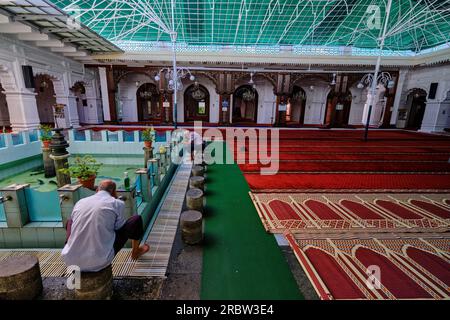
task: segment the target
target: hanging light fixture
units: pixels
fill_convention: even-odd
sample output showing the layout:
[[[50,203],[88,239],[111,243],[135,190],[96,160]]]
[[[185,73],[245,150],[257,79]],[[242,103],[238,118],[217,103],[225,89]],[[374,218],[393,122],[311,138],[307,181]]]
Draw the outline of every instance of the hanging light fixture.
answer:
[[[296,101],[302,101],[306,99],[306,98],[305,94],[303,90],[298,90],[300,91],[295,92],[292,97],[293,100]]]
[[[192,98],[198,101],[204,100],[206,96],[205,92],[202,90],[201,89],[197,81],[194,83],[194,87],[192,92],[191,93]]]
[[[334,72],[333,77],[331,84],[332,86],[336,85],[336,72],[335,74]]]
[[[256,97],[254,90],[246,89],[245,89],[242,94],[242,99],[247,102],[254,101]]]

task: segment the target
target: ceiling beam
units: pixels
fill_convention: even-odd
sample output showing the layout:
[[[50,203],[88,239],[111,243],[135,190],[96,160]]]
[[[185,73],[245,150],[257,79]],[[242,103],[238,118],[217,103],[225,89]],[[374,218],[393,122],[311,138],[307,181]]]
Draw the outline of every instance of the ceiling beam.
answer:
[[[41,47],[57,48],[61,48],[65,46],[64,45],[61,41],[57,40],[49,40],[45,41],[36,41],[36,46]]]
[[[9,17],[5,15],[0,14],[0,24],[9,23],[10,21]]]
[[[49,36],[46,34],[44,34],[36,32],[31,32],[33,33],[19,33],[17,36],[19,40],[24,41],[44,41],[49,40]]]
[[[49,49],[53,52],[62,53],[72,53],[77,51],[78,50],[74,47],[70,46],[63,46],[65,47],[55,48],[53,48]]]
[[[67,16],[61,15],[55,15],[31,14],[26,14],[20,15],[20,14],[14,17],[15,22],[16,21],[45,20],[59,21],[58,20],[58,18],[63,19],[67,19]]]
[[[0,33],[12,34],[23,33],[30,33],[32,32],[32,28],[29,26],[16,22],[12,22],[14,23],[8,23],[0,24]]]
[[[86,52],[82,51],[77,51],[75,52],[67,52],[63,53],[64,56],[69,57],[84,57],[88,55]]]

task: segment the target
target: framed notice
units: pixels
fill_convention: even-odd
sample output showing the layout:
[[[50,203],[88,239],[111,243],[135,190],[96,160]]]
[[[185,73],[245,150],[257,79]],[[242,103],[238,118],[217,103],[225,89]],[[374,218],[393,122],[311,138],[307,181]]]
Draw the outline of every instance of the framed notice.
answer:
[[[336,106],[336,110],[339,111],[343,110],[344,109],[344,105],[342,104],[337,104]]]
[[[164,103],[163,101],[163,108],[169,108],[170,106],[170,102],[165,101]]]
[[[205,114],[206,112],[206,105],[204,101],[200,101],[199,103],[198,101],[198,114]]]
[[[278,110],[281,111],[286,111],[287,109],[287,105],[285,104],[280,104]]]

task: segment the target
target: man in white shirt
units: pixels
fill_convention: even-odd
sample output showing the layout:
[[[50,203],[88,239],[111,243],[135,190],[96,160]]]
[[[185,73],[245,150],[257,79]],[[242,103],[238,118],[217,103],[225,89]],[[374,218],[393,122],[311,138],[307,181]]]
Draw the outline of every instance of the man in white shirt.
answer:
[[[195,154],[196,152],[201,150],[202,154],[205,148],[205,145],[202,137],[199,133],[194,130],[195,131],[190,132],[189,134],[190,152],[191,156],[191,160],[194,161]]]
[[[150,250],[147,244],[140,246],[140,240],[144,232],[142,217],[138,215],[133,216],[126,220],[124,216],[124,210],[125,206],[123,201],[117,199],[116,184],[111,180],[104,180],[99,184],[96,195],[81,199],[77,202],[67,223],[67,241],[65,246],[62,251],[62,256],[67,266],[78,266],[82,272],[94,272],[99,271],[110,265],[115,256],[123,247],[128,239],[132,239],[132,258],[136,259]]]

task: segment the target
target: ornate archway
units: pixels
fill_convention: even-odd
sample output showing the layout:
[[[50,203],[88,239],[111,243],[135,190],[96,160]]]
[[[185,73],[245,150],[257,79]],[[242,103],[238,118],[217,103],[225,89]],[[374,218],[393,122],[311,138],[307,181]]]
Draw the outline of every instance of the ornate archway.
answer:
[[[332,90],[327,97],[326,109],[324,121],[324,125],[331,127],[343,127],[348,126],[351,105],[352,103],[352,95],[350,91],[348,91],[344,94],[337,94]]]
[[[286,125],[304,125],[305,112],[306,102],[307,96],[305,91],[299,86],[294,86],[293,89],[292,94],[288,101],[286,112]]]
[[[209,92],[206,87],[200,84],[196,83],[191,85],[185,90],[184,95],[184,105],[185,121],[202,121],[209,122],[210,104],[210,96]]]
[[[416,130],[420,129],[424,117],[427,99],[427,92],[423,89],[418,88],[414,88],[407,93],[407,99],[406,103],[407,107],[406,113],[407,111],[406,119],[407,117],[406,128],[409,129]]]
[[[81,123],[86,123],[88,119],[88,109],[87,111],[88,105],[86,95],[86,90],[85,83],[80,81],[77,81],[71,89],[72,92],[75,97],[78,115],[79,121]]]
[[[53,106],[57,103],[54,85],[52,77],[46,74],[39,74],[34,77],[35,83],[36,103],[37,105],[39,117],[41,123],[54,123],[54,117]]]
[[[258,99],[258,93],[256,89],[249,85],[242,85],[236,89],[233,95],[233,109],[232,111],[233,123],[246,122],[250,122],[257,123]]]
[[[138,89],[136,93],[136,97],[138,114],[138,121],[161,121],[163,117],[163,111],[161,105],[162,104],[160,92],[158,90],[155,84],[151,83],[143,83]]]

